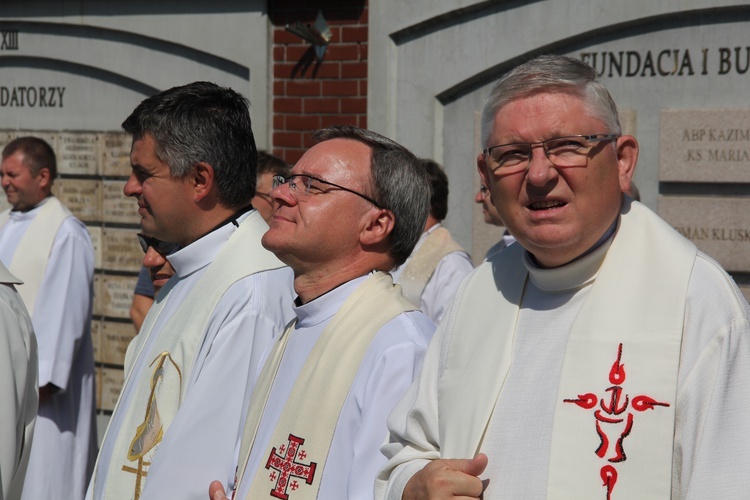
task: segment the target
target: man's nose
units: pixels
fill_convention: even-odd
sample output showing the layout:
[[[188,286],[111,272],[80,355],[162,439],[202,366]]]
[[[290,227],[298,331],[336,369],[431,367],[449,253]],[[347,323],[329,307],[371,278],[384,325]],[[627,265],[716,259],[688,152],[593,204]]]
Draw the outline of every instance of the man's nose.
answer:
[[[541,186],[545,185],[550,181],[557,177],[558,173],[557,169],[551,162],[547,156],[545,151],[541,144],[536,147],[532,147],[526,174],[528,182],[534,185]]]
[[[139,196],[142,190],[142,186],[134,173],[132,172],[123,189],[123,193],[127,196]]]
[[[143,265],[148,268],[152,268],[162,266],[166,262],[166,258],[151,246],[150,245],[143,258]]]

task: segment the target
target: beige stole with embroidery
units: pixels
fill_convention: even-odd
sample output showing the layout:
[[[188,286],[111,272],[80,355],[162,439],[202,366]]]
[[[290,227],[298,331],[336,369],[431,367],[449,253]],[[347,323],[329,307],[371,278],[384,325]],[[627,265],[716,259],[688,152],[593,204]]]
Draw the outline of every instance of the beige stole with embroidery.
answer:
[[[117,436],[104,436],[116,440],[106,478],[105,498],[139,498],[147,476],[147,470],[162,438],[179,408],[209,320],[218,302],[230,286],[246,276],[285,266],[273,254],[262,247],[261,237],[268,227],[257,212],[252,212],[235,231],[174,313],[157,333],[158,337],[148,353],[142,351],[157,319],[169,297],[169,293],[160,293],[145,320],[141,331],[131,343],[126,356],[126,380],[124,385],[137,384],[127,408],[119,408],[120,399],[114,411],[127,411]],[[132,372],[135,361],[141,356],[147,356],[147,369],[139,373]]]
[[[558,392],[548,475],[548,498],[595,499],[666,498],[670,497],[675,400],[687,289],[697,249],[643,205],[626,199],[617,233],[593,285],[571,327]],[[453,307],[448,320],[456,331],[451,337],[439,396],[441,457],[473,457],[480,448],[484,434],[511,363],[512,344],[527,273],[522,263],[523,248],[513,245],[481,266],[491,267],[473,274],[466,293],[460,298],[463,307]],[[465,387],[479,387],[479,395]]]
[[[427,283],[434,272],[441,259],[450,253],[465,250],[453,240],[448,230],[443,227],[439,227],[428,234],[422,244],[410,258],[399,280],[399,284],[402,288],[404,296],[413,304],[419,307],[422,294]]]
[[[36,298],[44,276],[52,247],[58,231],[65,219],[72,216],[71,212],[55,197],[51,196],[45,199],[20,241],[8,270],[23,280],[23,284],[16,287],[31,317],[33,314]],[[9,219],[10,210],[6,210],[0,216],[0,226],[4,225]]]
[[[375,334],[387,323],[400,314],[415,308],[402,295],[398,286],[393,286],[391,276],[377,271],[367,279],[344,303],[325,328],[305,363],[288,399],[281,417],[277,423],[257,471],[245,471],[261,419],[289,338],[294,328],[294,321],[287,327],[271,353],[262,370],[253,392],[241,443],[239,476],[236,487],[244,480],[253,480],[247,499],[280,498],[292,495],[295,500],[316,498],[331,443],[341,409],[364,356]]]

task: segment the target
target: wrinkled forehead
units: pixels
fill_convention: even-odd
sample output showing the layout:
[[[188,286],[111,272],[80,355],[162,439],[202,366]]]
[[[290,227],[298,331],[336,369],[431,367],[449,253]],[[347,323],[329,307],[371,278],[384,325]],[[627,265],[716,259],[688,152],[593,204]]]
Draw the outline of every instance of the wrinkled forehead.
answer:
[[[328,139],[308,149],[292,169],[292,174],[303,174],[338,183],[343,182],[349,182],[346,187],[354,187],[351,185],[356,183],[356,187],[365,187],[371,183],[371,147],[357,140],[345,138]]]

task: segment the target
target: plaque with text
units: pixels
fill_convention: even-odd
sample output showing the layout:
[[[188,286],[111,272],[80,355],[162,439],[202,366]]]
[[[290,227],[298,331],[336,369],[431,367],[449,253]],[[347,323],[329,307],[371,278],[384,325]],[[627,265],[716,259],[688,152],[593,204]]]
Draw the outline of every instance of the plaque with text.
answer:
[[[698,182],[750,183],[750,110],[724,109],[714,110],[662,110],[660,114],[660,130],[659,181]]]
[[[104,222],[117,223],[124,223],[139,224],[141,219],[138,213],[138,206],[135,198],[127,197],[123,194],[123,189],[125,185],[126,181],[105,180],[103,183],[103,216]]]
[[[143,258],[143,252],[138,242],[137,236],[138,230],[134,229],[122,229],[104,228],[102,231],[102,264],[105,269],[120,271],[130,271],[139,272]]]
[[[14,138],[18,137],[33,136],[42,139],[48,143],[57,154],[57,150],[58,138],[59,133],[54,131],[32,130],[19,130],[14,133]],[[59,165],[59,156],[57,156],[58,166],[58,173],[60,172]]]
[[[57,185],[56,194],[62,203],[78,218],[84,221],[89,221],[96,222],[101,220],[102,212],[102,181],[98,180],[84,179],[59,179],[54,183]]]
[[[63,132],[58,134],[57,143],[57,155],[58,171],[62,174],[93,175],[97,175],[99,171],[98,166],[98,138],[96,133],[86,132]]]
[[[96,274],[94,278],[94,287],[96,294],[94,304],[94,314],[117,318],[130,318],[129,313],[132,300],[133,291],[138,277],[107,275]]]
[[[102,269],[102,227],[87,226],[87,229],[91,238],[92,244],[94,251],[94,260],[96,269]]]
[[[659,215],[684,236],[691,240],[701,250],[718,261],[727,271],[750,271],[750,220],[747,216],[750,211],[750,198],[682,196],[660,196],[658,204]]]
[[[128,346],[137,333],[132,323],[124,323],[109,321],[103,321],[101,328],[101,346],[99,358],[95,360],[102,363],[124,366],[125,354]]]
[[[131,172],[130,160],[129,159],[131,143],[131,139],[129,135],[124,133],[116,133],[103,133],[99,134],[99,144],[101,171],[104,176],[129,176]]]
[[[97,392],[99,397],[97,399],[97,409],[112,411],[115,407],[124,383],[124,370],[116,368],[98,367],[97,370],[98,374],[97,379],[99,389]]]

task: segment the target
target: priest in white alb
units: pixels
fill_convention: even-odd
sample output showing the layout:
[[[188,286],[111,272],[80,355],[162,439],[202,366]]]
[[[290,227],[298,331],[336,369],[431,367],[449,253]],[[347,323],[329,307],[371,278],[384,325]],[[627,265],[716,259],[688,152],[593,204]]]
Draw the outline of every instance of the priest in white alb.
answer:
[[[451,497],[495,499],[746,499],[750,488],[747,460],[750,438],[750,308],[734,283],[720,266],[643,205],[625,196],[637,161],[638,145],[634,137],[621,134],[616,105],[593,69],[574,58],[543,55],[512,70],[495,85],[484,107],[482,122],[483,152],[477,157],[478,169],[500,215],[518,242],[487,260],[465,281],[430,345],[421,375],[389,417],[390,440],[383,449],[389,460],[376,481],[376,497],[401,500]]]
[[[377,133],[353,127],[333,127],[316,132],[317,144],[307,151],[292,169],[291,177],[276,177],[272,195],[276,210],[262,243],[295,271],[296,318],[285,330],[268,355],[248,403],[248,416],[240,442],[236,484],[232,488],[235,499],[371,499],[375,474],[386,461],[379,449],[387,435],[386,417],[417,374],[435,325],[402,296],[387,271],[407,258],[420,234],[426,218],[429,184],[415,156],[401,146]],[[222,484],[211,484],[211,499],[225,498]]]
[[[230,466],[242,420],[242,408],[248,376],[257,370],[261,356],[274,337],[290,319],[293,296],[291,270],[261,246],[260,238],[268,226],[250,202],[255,190],[257,159],[247,100],[235,91],[205,81],[168,89],[143,101],[123,123],[123,128],[134,137],[130,157],[132,172],[123,190],[138,203],[142,231],[148,244],[167,256],[175,274],[161,289],[139,332],[126,352],[124,385],[103,441],[87,496],[96,500],[204,499],[207,483]]]
[[[53,498],[82,499],[91,475],[96,455],[97,436],[95,418],[94,365],[92,337],[90,333],[93,297],[94,251],[87,228],[50,192],[57,173],[55,153],[48,143],[38,137],[26,136],[17,138],[6,145],[2,154],[2,186],[12,209],[0,214],[0,259],[13,274],[24,282],[17,287],[32,320],[38,343],[39,373],[39,406],[34,438],[23,494],[24,499]]]

